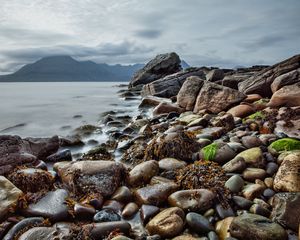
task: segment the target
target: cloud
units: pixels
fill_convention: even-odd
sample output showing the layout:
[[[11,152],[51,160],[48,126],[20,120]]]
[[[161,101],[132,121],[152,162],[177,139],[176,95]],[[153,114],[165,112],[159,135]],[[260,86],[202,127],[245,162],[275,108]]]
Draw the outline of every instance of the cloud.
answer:
[[[142,38],[153,39],[160,37],[162,35],[162,31],[158,30],[154,30],[154,29],[152,30],[139,30],[135,32],[135,35]]]

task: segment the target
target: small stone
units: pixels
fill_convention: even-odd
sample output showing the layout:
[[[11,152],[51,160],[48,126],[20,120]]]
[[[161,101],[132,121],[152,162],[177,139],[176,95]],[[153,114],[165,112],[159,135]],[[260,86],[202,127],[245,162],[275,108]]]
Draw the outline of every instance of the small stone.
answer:
[[[243,178],[248,181],[254,181],[256,179],[264,179],[266,175],[266,171],[264,169],[256,168],[246,168],[243,173]]]
[[[277,164],[273,162],[269,162],[266,167],[266,172],[269,176],[273,176],[278,170],[278,166]]]
[[[128,235],[130,230],[131,230],[131,226],[128,222],[124,221],[113,221],[111,222],[103,222],[90,224],[84,225],[82,227],[82,231],[89,233],[89,237],[92,239],[104,239],[112,232],[117,230],[117,231],[126,234],[124,235]]]
[[[235,158],[231,160],[222,166],[222,167],[227,173],[231,173],[235,172],[238,173],[243,171],[246,167],[246,163],[244,159],[245,158],[239,157],[235,157]]]
[[[218,215],[221,219],[227,218],[228,217],[235,216],[235,214],[232,208],[229,206],[225,208],[220,204],[217,204],[215,208]]]
[[[253,200],[255,198],[260,196],[263,192],[265,188],[259,184],[248,184],[246,185],[245,185],[242,191],[244,197],[249,200]]]
[[[265,178],[264,182],[267,187],[269,188],[273,188],[273,178],[269,177],[270,178]]]
[[[125,186],[122,186],[118,188],[114,193],[111,198],[111,199],[121,202],[125,202],[123,203],[129,202],[132,198],[132,194],[129,188]]]
[[[111,209],[117,212],[121,212],[124,206],[124,204],[118,201],[112,200],[106,200],[103,205],[102,208],[103,209]]]
[[[96,213],[93,218],[94,222],[107,222],[120,221],[121,219],[120,215],[117,214],[114,210],[110,209],[105,209]]]
[[[79,217],[77,218],[91,219],[94,215],[96,211],[95,210],[93,207],[85,204],[81,204],[77,203],[74,206],[74,210],[75,216]]]
[[[275,191],[271,190],[273,189],[268,188],[264,190],[263,195],[264,197],[268,199],[272,197],[275,193]]]
[[[214,231],[210,231],[208,234],[208,239],[211,240],[219,240],[218,236]]]
[[[248,166],[255,167],[263,167],[265,164],[262,151],[259,147],[254,147],[256,148],[251,148],[240,153],[237,156],[244,158],[245,161]]]
[[[137,204],[133,202],[129,203],[124,207],[124,208],[122,212],[122,216],[125,218],[129,218],[133,216],[138,210],[139,209]]]
[[[252,206],[253,202],[245,198],[238,196],[233,196],[233,200],[236,205],[241,209],[247,210]]]
[[[234,218],[235,217],[229,217],[227,218],[226,218],[222,220],[217,222],[215,227],[216,229],[216,231],[220,240],[223,240],[227,238],[228,237],[230,237],[230,234],[229,229],[232,222]]]
[[[250,209],[249,211],[254,214],[257,214],[262,216],[269,217],[271,212],[267,209],[263,207],[258,204],[253,204]]]
[[[192,231],[197,233],[200,234],[207,233],[214,230],[213,226],[210,223],[205,217],[197,213],[191,212],[186,215],[186,221],[189,227]]]
[[[151,205],[142,205],[141,209],[140,210],[140,216],[144,224],[148,222],[150,218],[156,215],[160,210],[158,207]]]
[[[226,187],[232,192],[237,193],[241,190],[244,185],[244,180],[238,175],[234,175],[226,181],[225,186]]]
[[[183,161],[175,159],[176,158],[165,158],[163,159],[158,162],[159,166],[160,169],[166,171],[174,170],[180,168],[181,168],[187,165],[187,163]]]
[[[243,144],[246,148],[252,148],[261,146],[262,144],[261,140],[257,137],[253,136],[244,136],[241,140]]]
[[[64,149],[66,150],[59,151],[47,157],[46,160],[48,162],[53,162],[53,163],[61,161],[72,161],[72,155],[70,150],[68,149]]]

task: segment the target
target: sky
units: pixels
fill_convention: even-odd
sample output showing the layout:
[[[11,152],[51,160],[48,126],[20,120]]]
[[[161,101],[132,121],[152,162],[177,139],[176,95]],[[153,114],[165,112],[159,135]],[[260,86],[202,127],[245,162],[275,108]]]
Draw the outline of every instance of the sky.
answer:
[[[25,64],[31,63],[45,56],[60,55],[69,55],[78,60],[90,60],[100,63],[105,62],[111,64],[119,63],[123,64],[144,63],[160,53],[170,52],[174,51],[191,66],[208,66],[225,67],[248,66],[259,64],[273,64],[284,59],[300,53],[300,0],[130,0],[5,0],[0,0],[0,74],[5,74],[13,72]]]

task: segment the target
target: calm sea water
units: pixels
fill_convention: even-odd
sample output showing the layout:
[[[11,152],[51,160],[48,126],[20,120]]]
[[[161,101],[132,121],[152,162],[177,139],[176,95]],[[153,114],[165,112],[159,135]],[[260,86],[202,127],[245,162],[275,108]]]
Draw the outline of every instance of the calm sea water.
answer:
[[[70,82],[62,83],[46,82],[48,83],[0,83],[0,134],[15,134],[24,137],[30,136],[35,137],[46,137],[56,135],[66,136],[75,128],[84,124],[96,124],[99,122],[101,113],[112,110],[125,110],[131,112],[133,111],[132,103],[128,104],[116,94],[121,88],[116,86],[122,83],[87,82],[75,83]]]

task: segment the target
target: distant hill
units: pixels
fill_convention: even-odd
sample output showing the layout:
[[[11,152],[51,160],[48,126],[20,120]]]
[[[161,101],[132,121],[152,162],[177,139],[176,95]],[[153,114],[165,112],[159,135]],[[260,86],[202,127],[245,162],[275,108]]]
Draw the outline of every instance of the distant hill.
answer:
[[[43,58],[31,64],[27,64],[13,74],[5,75],[0,75],[0,82],[48,82],[52,81],[56,82],[69,81],[129,81],[134,72],[143,67],[143,64],[125,65],[116,64],[118,65],[98,64],[91,61],[78,61],[69,56],[52,56]]]

